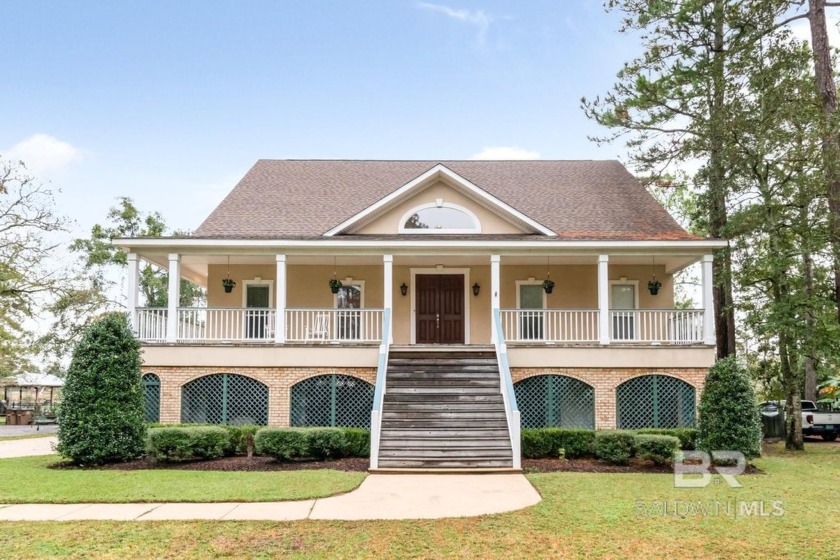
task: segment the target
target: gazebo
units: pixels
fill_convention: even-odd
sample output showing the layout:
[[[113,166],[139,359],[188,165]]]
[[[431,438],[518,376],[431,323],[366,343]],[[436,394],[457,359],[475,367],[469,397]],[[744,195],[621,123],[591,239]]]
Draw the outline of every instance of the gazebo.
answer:
[[[4,403],[7,409],[18,410],[32,410],[45,413],[44,407],[51,411],[54,407],[56,397],[60,396],[60,389],[65,384],[62,379],[52,374],[34,373],[27,373],[0,379],[0,384],[3,388],[4,394]],[[49,398],[44,397],[49,389]]]

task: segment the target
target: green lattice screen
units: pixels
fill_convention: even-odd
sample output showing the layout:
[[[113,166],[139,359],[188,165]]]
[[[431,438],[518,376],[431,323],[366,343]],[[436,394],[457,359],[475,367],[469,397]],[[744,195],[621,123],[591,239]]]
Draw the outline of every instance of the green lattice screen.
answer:
[[[689,384],[673,377],[658,375],[649,375],[635,378],[622,383],[617,389],[617,426],[621,429],[693,427],[695,418],[695,389]]]
[[[268,425],[268,387],[255,379],[235,374],[213,374],[193,380],[182,387],[181,413],[181,423],[202,423],[240,425],[250,424],[259,425]]]
[[[514,386],[515,397],[520,411],[522,428],[558,427],[594,429],[594,389],[590,385],[569,377],[558,375],[542,375],[528,378],[518,382]]]
[[[371,411],[373,406],[374,386],[360,379],[349,376],[332,374],[310,378],[293,385],[291,392],[291,415],[290,422],[292,426],[329,426],[369,428]]]
[[[160,421],[160,380],[158,376],[154,374],[146,374],[142,376],[142,382],[144,397],[144,405],[145,421],[156,423]]]

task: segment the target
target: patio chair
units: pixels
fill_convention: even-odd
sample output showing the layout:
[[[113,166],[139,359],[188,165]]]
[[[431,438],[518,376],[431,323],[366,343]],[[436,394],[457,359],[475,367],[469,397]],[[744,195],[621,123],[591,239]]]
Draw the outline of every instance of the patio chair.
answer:
[[[323,342],[327,341],[329,337],[329,315],[326,313],[316,313],[312,324],[307,323],[305,330],[305,342],[309,342],[311,340],[319,340]]]

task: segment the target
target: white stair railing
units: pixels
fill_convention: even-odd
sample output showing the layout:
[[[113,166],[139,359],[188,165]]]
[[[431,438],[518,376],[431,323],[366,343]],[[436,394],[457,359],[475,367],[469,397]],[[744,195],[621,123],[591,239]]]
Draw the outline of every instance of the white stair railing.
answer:
[[[376,382],[371,417],[370,468],[374,469],[378,468],[379,448],[381,432],[382,410],[386,388],[387,369],[390,343],[391,319],[391,309],[385,309],[382,315],[382,337],[379,351]]]
[[[503,398],[511,444],[513,460],[513,468],[521,469],[521,420],[511,376],[506,347],[505,337],[502,327],[501,313],[499,309],[493,309],[494,344],[499,368],[501,393]]]

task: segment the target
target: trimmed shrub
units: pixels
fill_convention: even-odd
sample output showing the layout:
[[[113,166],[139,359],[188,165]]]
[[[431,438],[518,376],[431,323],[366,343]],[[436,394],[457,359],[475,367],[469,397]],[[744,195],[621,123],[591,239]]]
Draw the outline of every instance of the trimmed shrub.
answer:
[[[651,461],[658,465],[665,465],[673,463],[674,453],[680,449],[680,440],[676,437],[667,435],[645,434],[637,434],[634,439],[635,454],[639,458]]]
[[[593,449],[596,458],[615,464],[627,464],[635,452],[634,441],[635,436],[632,432],[619,430],[605,430],[595,432],[594,444]]]
[[[564,449],[565,457],[570,458],[592,456],[595,431],[582,429],[546,428],[537,429],[522,429],[521,438],[522,456],[529,458],[557,458],[560,449]]]
[[[760,418],[753,389],[747,371],[731,356],[715,363],[710,369],[701,398],[699,413],[699,428],[697,448],[708,452],[721,451],[739,451],[748,459],[760,456],[762,435]]]
[[[76,345],[63,390],[63,401],[60,413],[57,451],[78,465],[93,465],[132,460],[142,456],[145,450],[146,428],[144,421],[144,399],[141,386],[139,343],[130,332],[126,315],[121,313],[108,313],[86,328],[80,341]]]
[[[308,454],[312,457],[319,459],[325,459],[338,458],[346,455],[348,444],[344,432],[341,428],[309,428],[305,429],[307,433]]]
[[[636,433],[643,434],[648,434],[672,436],[678,438],[680,445],[680,449],[685,450],[695,450],[699,430],[695,428],[674,428],[670,429],[658,428],[647,428],[636,430]]]
[[[370,430],[361,428],[341,428],[344,434],[346,444],[345,455],[351,457],[370,457]]]
[[[257,433],[255,437],[255,446],[257,454],[271,456],[279,460],[286,460],[295,459],[308,456],[308,438],[304,429],[298,428],[262,428]]]
[[[228,431],[221,427],[215,426],[204,426],[200,427],[177,427],[155,428],[149,430],[147,449],[149,455],[160,461],[167,461],[171,462],[219,458],[224,456],[230,447],[230,437]]]

